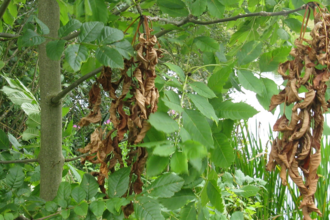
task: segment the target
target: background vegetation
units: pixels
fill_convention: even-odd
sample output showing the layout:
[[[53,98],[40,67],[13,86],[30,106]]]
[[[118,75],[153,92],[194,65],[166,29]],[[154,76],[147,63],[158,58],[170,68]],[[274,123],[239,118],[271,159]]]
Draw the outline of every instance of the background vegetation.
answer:
[[[303,217],[298,207],[301,200],[299,192],[292,182],[282,187],[279,175],[279,167],[273,172],[266,172],[267,157],[274,135],[269,128],[269,142],[263,146],[257,131],[250,131],[246,121],[259,112],[254,107],[243,102],[237,103],[229,97],[234,90],[242,93],[242,88],[255,92],[259,102],[267,112],[272,95],[277,94],[282,87],[266,77],[266,73],[276,73],[279,64],[291,58],[289,53],[300,33],[307,1],[257,0],[59,0],[36,1],[19,0],[3,0],[0,9],[0,66],[2,74],[0,83],[0,219],[121,219],[125,217],[132,219],[298,219]],[[80,119],[89,114],[89,92],[99,76],[103,65],[112,67],[112,82],[118,80],[124,65],[124,60],[136,55],[133,42],[141,14],[147,16],[153,35],[157,36],[162,57],[156,66],[155,86],[159,92],[158,110],[147,121],[152,125],[141,145],[131,145],[127,133],[119,144],[124,164],[114,163],[105,181],[105,191],[101,191],[95,175],[99,175],[100,165],[89,162],[81,163],[80,159],[88,154],[81,155],[78,150],[91,142],[91,135],[97,128],[107,132],[115,128],[109,112],[113,100],[107,91],[102,90],[101,121],[84,127],[79,124]],[[320,177],[315,198],[323,217],[312,214],[312,218],[329,219],[328,172],[329,139],[322,140],[322,161],[318,171]],[[143,185],[141,193],[132,192],[131,187],[139,177],[131,172],[134,166],[127,164],[129,154],[139,147],[145,149],[148,155],[141,177]],[[313,22],[309,23],[305,37],[309,35]],[[128,93],[122,98],[129,99],[136,96]],[[130,77],[135,80],[132,67]],[[118,89],[123,90],[123,84],[119,84]],[[109,158],[115,157],[112,151]],[[138,29],[143,32],[143,25]],[[138,161],[138,156],[131,161]]]

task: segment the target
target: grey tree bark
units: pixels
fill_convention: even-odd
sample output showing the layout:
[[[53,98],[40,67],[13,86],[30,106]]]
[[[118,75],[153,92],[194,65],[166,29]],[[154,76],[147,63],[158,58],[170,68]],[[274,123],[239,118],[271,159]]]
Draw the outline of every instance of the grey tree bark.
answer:
[[[62,107],[61,101],[54,105],[51,101],[52,97],[59,93],[61,91],[60,68],[60,61],[54,61],[48,58],[46,52],[46,44],[51,40],[47,39],[44,43],[39,46],[39,65],[40,81],[41,113],[41,148],[38,160],[41,169],[40,190],[40,197],[48,201],[54,199],[62,179],[62,173],[64,161],[64,158],[62,154]],[[38,18],[50,28],[50,33],[46,36],[53,38],[57,38],[60,24],[60,11],[59,6],[56,0],[38,0]]]

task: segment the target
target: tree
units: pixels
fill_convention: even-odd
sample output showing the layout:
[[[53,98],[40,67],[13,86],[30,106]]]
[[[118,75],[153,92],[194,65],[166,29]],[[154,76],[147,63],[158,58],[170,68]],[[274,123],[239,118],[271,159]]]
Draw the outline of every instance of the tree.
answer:
[[[255,197],[265,183],[256,179],[252,184],[242,172],[235,173],[235,184],[231,174],[225,171],[231,166],[235,158],[231,134],[235,121],[252,117],[258,111],[245,103],[233,103],[227,96],[234,90],[241,91],[241,86],[256,93],[260,104],[268,110],[272,95],[278,93],[277,84],[262,76],[263,72],[276,71],[279,64],[286,61],[295,37],[302,29],[304,2],[258,1],[197,0],[135,1],[91,1],[39,0],[36,8],[34,1],[15,0],[4,1],[0,9],[3,20],[3,73],[3,79],[4,107],[1,118],[8,117],[5,130],[10,132],[10,124],[21,109],[24,113],[21,117],[27,128],[17,126],[18,134],[24,130],[20,144],[13,135],[1,132],[1,149],[3,189],[10,189],[13,194],[4,197],[1,209],[6,220],[22,214],[30,218],[41,218],[47,216],[72,219],[78,216],[89,218],[100,216],[110,219],[128,217],[140,219],[159,219],[177,217],[184,219],[209,218],[208,203],[214,218],[244,219],[243,215],[253,220],[253,214],[229,208],[223,199],[225,186],[234,188],[230,192],[248,201],[256,201]],[[65,146],[65,142],[72,141],[73,121],[78,122],[83,131],[80,150],[83,154],[77,157],[64,159],[63,150],[68,154],[77,147]],[[65,162],[75,161],[80,158],[92,167],[94,177],[87,173],[80,176],[79,164],[65,166]],[[32,54],[38,45],[38,58],[33,57],[31,62],[21,59],[15,61],[16,70],[9,67],[17,56],[24,57],[26,53]],[[28,66],[34,66],[34,80],[24,78],[20,73]],[[40,166],[40,190],[37,170],[33,171],[26,165],[19,164],[38,162]],[[71,111],[69,123],[62,123],[62,109]],[[21,193],[20,187],[28,192],[25,201],[15,201]],[[63,174],[74,176],[75,182],[63,181]],[[40,149],[24,150],[40,141]],[[91,108],[89,114],[81,115],[87,105]],[[27,179],[29,172],[33,173],[34,181]],[[218,184],[218,173],[222,173],[221,184]],[[161,211],[160,206],[175,212]],[[103,125],[109,117],[111,125]],[[39,84],[40,92],[35,88],[34,84]],[[34,159],[27,159],[30,151]],[[12,107],[11,102],[20,108]]]

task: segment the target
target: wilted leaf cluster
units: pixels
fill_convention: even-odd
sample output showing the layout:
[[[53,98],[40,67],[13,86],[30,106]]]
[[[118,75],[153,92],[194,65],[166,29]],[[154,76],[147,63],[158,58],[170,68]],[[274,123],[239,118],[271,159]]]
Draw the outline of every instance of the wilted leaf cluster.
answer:
[[[310,214],[316,211],[320,216],[321,213],[314,203],[314,195],[316,191],[318,179],[317,169],[321,161],[320,143],[322,135],[324,119],[323,114],[328,110],[329,102],[325,98],[327,87],[326,83],[329,79],[330,73],[328,69],[329,65],[329,41],[328,41],[330,22],[330,14],[326,14],[322,12],[318,13],[315,12],[314,27],[311,33],[312,39],[306,39],[302,37],[295,40],[295,46],[289,54],[295,58],[280,64],[278,71],[282,78],[287,81],[286,87],[279,94],[272,97],[269,111],[273,110],[279,104],[284,103],[287,105],[293,104],[291,120],[288,119],[285,114],[277,120],[272,130],[281,132],[272,145],[267,170],[274,170],[276,165],[281,166],[280,176],[282,180],[282,185],[287,185],[287,173],[300,190],[302,200],[300,204],[305,220],[311,219]],[[298,91],[304,87],[308,90],[303,97],[298,95]],[[298,168],[302,171],[303,176],[300,175]]]
[[[157,36],[150,36],[150,30],[147,29],[147,34],[140,34],[139,38],[139,42],[135,47],[137,58],[126,59],[124,67],[120,72],[120,78],[116,81],[112,81],[115,75],[114,71],[109,67],[104,67],[100,76],[91,88],[89,95],[89,102],[91,111],[88,116],[82,118],[79,123],[81,127],[89,125],[91,123],[98,123],[102,120],[100,106],[102,101],[100,83],[104,91],[109,92],[109,97],[111,100],[110,111],[110,120],[113,124],[114,129],[105,134],[107,132],[101,128],[97,128],[92,134],[90,143],[84,148],[78,149],[82,153],[90,153],[91,155],[82,159],[82,164],[87,160],[95,164],[100,164],[100,171],[92,174],[98,177],[98,182],[102,192],[106,193],[104,186],[105,180],[109,172],[115,172],[115,166],[118,162],[122,169],[125,163],[131,167],[130,174],[130,181],[128,190],[129,194],[141,194],[143,183],[141,179],[141,175],[145,166],[148,154],[145,148],[141,147],[129,147],[125,162],[123,160],[122,149],[118,146],[122,141],[127,140],[128,146],[136,145],[142,141],[150,127],[151,127],[147,120],[150,114],[156,112],[158,103],[159,93],[154,82],[156,77],[155,66],[158,62],[158,58],[161,57],[161,51],[153,47],[157,44]],[[133,204],[129,204],[123,209],[126,216],[130,215],[133,211]]]

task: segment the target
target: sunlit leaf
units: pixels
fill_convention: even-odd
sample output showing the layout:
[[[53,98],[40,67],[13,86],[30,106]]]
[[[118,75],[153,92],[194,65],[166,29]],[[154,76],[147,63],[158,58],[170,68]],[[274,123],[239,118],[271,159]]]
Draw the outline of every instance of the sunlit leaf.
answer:
[[[219,46],[219,45],[215,39],[205,36],[199,36],[194,39],[194,43],[198,49],[199,49],[203,52],[216,52],[218,50]]]
[[[180,177],[172,173],[166,173],[168,174],[164,174],[159,177],[146,188],[147,191],[150,196],[155,197],[168,198],[173,196],[175,192],[178,192],[184,184],[184,180]]]
[[[123,68],[124,66],[124,62],[122,56],[116,49],[108,47],[109,46],[105,46],[98,48],[95,55],[96,57],[103,65],[108,66],[112,68]]]
[[[252,72],[247,70],[238,70],[237,74],[240,84],[246,89],[255,92],[255,93],[260,94],[262,93],[264,88],[262,83],[261,80],[254,76]]]
[[[145,196],[139,196],[141,197],[137,197],[137,199],[134,203],[134,208],[135,214],[138,220],[155,220],[155,219],[159,220],[163,220],[164,218],[162,214],[161,213],[160,207],[156,200]]]
[[[59,37],[64,37],[68,35],[74,31],[80,28],[82,24],[81,22],[75,19],[71,19],[67,24],[61,27],[60,28],[58,32]]]
[[[97,39],[100,35],[103,29],[104,25],[102,22],[98,22],[94,21],[95,22],[87,22],[82,24],[81,28],[81,32],[78,37],[79,41],[82,42],[91,42]]]
[[[230,143],[228,139],[224,134],[220,133],[217,133],[213,135],[214,139],[214,149],[211,150],[211,159],[214,163],[217,166],[224,169],[228,168],[234,161],[235,160],[235,156],[233,148]]]
[[[198,112],[193,110],[189,110],[187,109],[182,113],[183,117],[183,126],[191,135],[192,140],[198,141],[199,142],[205,146],[209,148],[212,148],[214,143],[213,140],[211,133],[211,129],[209,124],[204,116]]]
[[[213,105],[214,108],[219,118],[226,118],[230,119],[235,120],[245,119],[246,120],[251,117],[252,117],[259,112],[251,106],[247,104],[242,102],[238,103],[234,103],[230,101],[227,101],[223,102],[218,102],[214,104]]]
[[[89,200],[96,195],[96,194],[98,190],[99,186],[95,179],[92,175],[86,173],[83,177],[82,181],[80,185],[85,191],[86,195],[86,199]]]
[[[67,60],[71,67],[75,72],[79,70],[80,70],[82,62],[86,61],[86,60],[88,56],[88,50],[85,46],[77,44],[71,44],[66,48],[65,53],[66,60]]]
[[[155,113],[150,115],[149,121],[152,126],[158,130],[167,133],[171,133],[176,131],[180,128],[179,127],[176,121],[175,121],[167,114],[163,112],[155,112]]]
[[[121,197],[127,191],[129,182],[129,175],[131,171],[131,168],[129,167],[124,167],[126,168],[122,168],[113,173],[109,175],[108,182],[108,195],[111,197]]]
[[[11,168],[10,168],[7,175],[6,176],[5,182],[7,186],[11,189],[15,189],[21,187],[24,181],[25,176],[21,166],[15,166]]]

